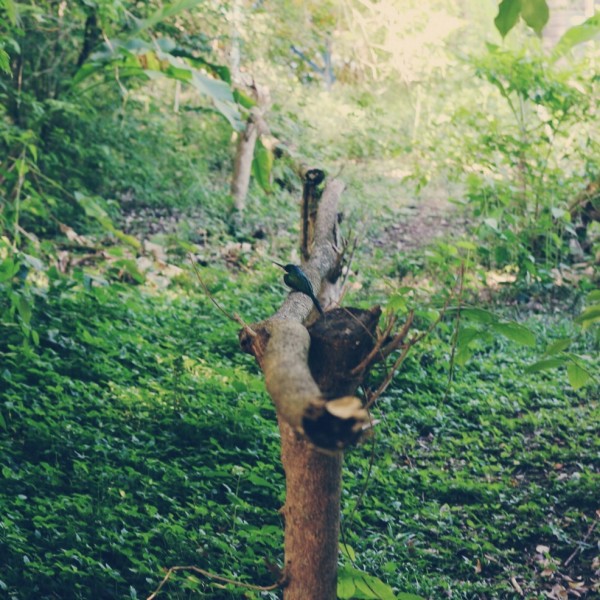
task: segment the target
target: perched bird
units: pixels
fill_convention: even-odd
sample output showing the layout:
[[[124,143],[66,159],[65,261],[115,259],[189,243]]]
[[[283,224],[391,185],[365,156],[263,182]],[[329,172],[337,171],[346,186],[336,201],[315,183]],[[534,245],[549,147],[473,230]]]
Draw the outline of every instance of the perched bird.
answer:
[[[300,292],[310,297],[320,314],[323,316],[324,312],[319,302],[314,293],[312,285],[310,281],[299,266],[292,264],[283,265],[275,261],[272,261],[278,266],[284,269],[286,273],[283,278],[286,285],[295,291]]]

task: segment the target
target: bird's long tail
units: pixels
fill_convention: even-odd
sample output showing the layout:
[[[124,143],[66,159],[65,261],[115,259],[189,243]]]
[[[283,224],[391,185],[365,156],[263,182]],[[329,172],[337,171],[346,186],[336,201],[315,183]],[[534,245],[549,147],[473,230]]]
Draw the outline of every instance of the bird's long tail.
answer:
[[[322,308],[320,303],[314,294],[311,297],[312,300],[315,305],[315,306],[321,315],[324,315],[324,312]]]

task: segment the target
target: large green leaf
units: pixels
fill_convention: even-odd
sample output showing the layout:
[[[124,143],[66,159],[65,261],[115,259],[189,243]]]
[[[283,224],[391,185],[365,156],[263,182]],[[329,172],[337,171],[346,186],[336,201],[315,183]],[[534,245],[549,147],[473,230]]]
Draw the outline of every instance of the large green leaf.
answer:
[[[571,338],[562,338],[550,344],[549,344],[544,354],[548,356],[556,354],[565,350],[570,346],[573,341]]]
[[[521,15],[524,20],[539,36],[549,19],[549,9],[546,0],[521,0]]]
[[[10,64],[10,58],[8,54],[5,50],[0,47],[0,71],[2,71],[9,74],[11,73]]]
[[[585,308],[583,312],[579,316],[575,318],[575,321],[583,326],[584,329],[589,327],[594,323],[600,321],[600,304],[595,304]]]
[[[526,327],[516,322],[503,322],[501,323],[493,323],[491,326],[494,331],[507,338],[522,345],[534,347],[536,343],[535,335]]]
[[[494,21],[496,27],[504,39],[507,34],[516,24],[519,18],[521,11],[521,0],[502,0],[499,6],[499,11]]]
[[[211,78],[203,74],[196,70],[194,70],[192,74],[192,85],[202,93],[212,98],[216,102],[227,102],[235,104],[235,102],[231,88],[225,82]]]
[[[564,365],[569,359],[565,356],[559,356],[541,360],[526,367],[524,372],[532,373],[540,371],[554,369]]]
[[[589,292],[587,296],[586,297],[586,301],[591,303],[600,302],[600,290],[594,290],[590,292]]]
[[[20,264],[16,262],[10,257],[8,257],[3,260],[0,260],[0,282],[9,280],[17,274],[20,268]]]
[[[271,174],[273,162],[273,154],[263,143],[259,138],[256,144],[254,157],[252,167],[253,174],[259,184],[264,191],[269,192],[271,191]]]
[[[567,373],[570,385],[576,390],[584,386],[588,381],[591,377],[588,371],[581,366],[576,362],[570,362],[567,366]]]
[[[570,28],[563,35],[557,43],[553,51],[552,56],[553,60],[556,60],[565,54],[575,46],[582,43],[595,39],[600,35],[600,12],[597,11],[594,15],[581,24]]]
[[[25,297],[21,295],[18,300],[17,309],[21,318],[26,324],[30,324],[32,313],[32,307],[29,301]]]
[[[224,82],[212,79],[196,71],[193,71],[191,83],[200,93],[208,95],[213,101],[219,112],[227,119],[234,129],[238,131],[243,128],[241,118],[230,87]]]
[[[242,120],[230,85],[221,79],[211,78],[193,65],[197,65],[204,71],[208,70],[213,73],[229,77],[229,70],[225,67],[220,71],[218,66],[198,59],[172,54],[166,50],[176,47],[172,41],[166,40],[151,44],[141,39],[134,38],[125,40],[111,40],[104,50],[93,54],[90,62],[82,66],[76,74],[72,82],[76,85],[95,73],[102,72],[110,75],[115,66],[119,67],[120,80],[133,76],[154,79],[165,77],[191,84],[199,93],[210,98],[218,111],[227,119],[235,130],[242,130]]]
[[[337,590],[338,598],[343,599],[382,600],[395,600],[396,597],[391,587],[378,578],[356,568],[349,566],[344,566],[339,569],[338,576],[338,586]]]
[[[338,574],[337,593],[338,598],[342,600],[349,600],[353,598],[356,588],[353,576],[342,568],[340,569]]]
[[[16,25],[19,21],[19,15],[18,11],[17,4],[14,0],[0,0],[0,5],[4,6],[10,21],[12,25]]]
[[[477,308],[463,308],[461,311],[461,317],[466,320],[486,324],[494,323],[498,321],[498,317],[493,313],[489,311],[483,309]],[[454,310],[459,310],[457,309],[451,309]]]

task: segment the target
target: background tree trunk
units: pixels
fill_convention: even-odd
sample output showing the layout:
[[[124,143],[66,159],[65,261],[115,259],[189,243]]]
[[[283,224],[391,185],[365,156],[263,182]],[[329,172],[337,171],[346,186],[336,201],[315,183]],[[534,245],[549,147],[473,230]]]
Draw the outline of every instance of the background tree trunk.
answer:
[[[258,138],[258,126],[252,114],[248,119],[245,131],[239,135],[234,164],[234,169],[231,186],[231,192],[234,202],[234,206],[237,211],[241,212],[245,209],[247,193],[249,188],[251,172],[255,146]]]

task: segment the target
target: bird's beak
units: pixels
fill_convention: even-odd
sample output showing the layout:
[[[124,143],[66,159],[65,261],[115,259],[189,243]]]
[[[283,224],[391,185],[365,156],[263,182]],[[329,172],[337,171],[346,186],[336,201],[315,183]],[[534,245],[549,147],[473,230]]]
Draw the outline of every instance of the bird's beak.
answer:
[[[282,264],[275,261],[272,261],[274,264],[280,267],[285,270],[285,266]]]

